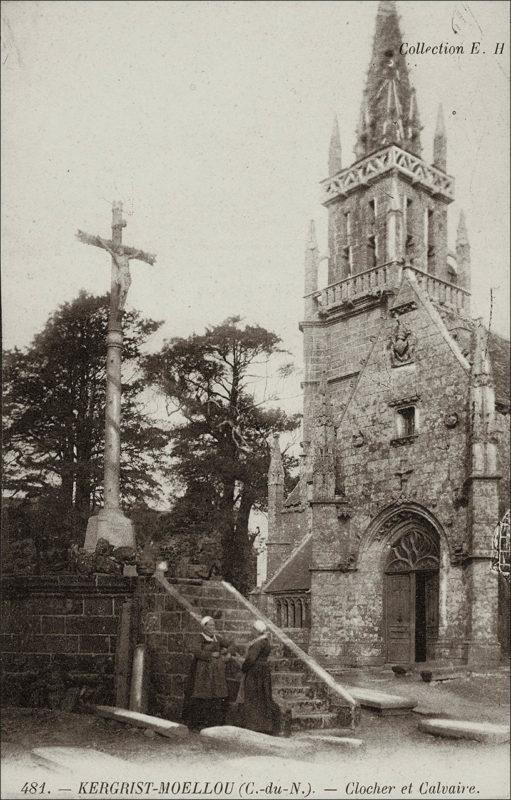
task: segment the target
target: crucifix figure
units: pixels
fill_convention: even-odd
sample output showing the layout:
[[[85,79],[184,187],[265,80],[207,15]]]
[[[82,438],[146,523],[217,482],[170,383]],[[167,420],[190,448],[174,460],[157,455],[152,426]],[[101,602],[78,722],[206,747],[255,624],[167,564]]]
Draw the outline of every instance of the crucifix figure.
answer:
[[[126,224],[122,217],[122,202],[114,202],[112,210],[112,240],[106,240],[97,235],[91,235],[79,230],[76,235],[80,242],[102,248],[110,253],[112,258],[111,303],[110,307],[109,330],[113,323],[119,323],[119,312],[124,309],[127,293],[131,284],[131,278],[129,268],[129,261],[135,259],[153,265],[156,260],[156,256],[145,252],[139,249],[128,246],[122,244],[122,229]]]
[[[115,546],[134,546],[135,540],[131,521],[124,516],[120,508],[120,436],[121,414],[121,366],[122,332],[121,313],[125,306],[126,298],[131,281],[129,261],[135,259],[153,265],[157,256],[122,244],[122,230],[126,223],[122,216],[122,203],[118,201],[112,204],[112,239],[108,240],[96,235],[91,235],[79,230],[76,235],[79,241],[101,248],[109,252],[112,258],[110,305],[107,339],[107,348],[105,432],[104,479],[104,507],[97,516],[91,517],[88,524],[84,549],[93,551],[99,538],[106,539]]]

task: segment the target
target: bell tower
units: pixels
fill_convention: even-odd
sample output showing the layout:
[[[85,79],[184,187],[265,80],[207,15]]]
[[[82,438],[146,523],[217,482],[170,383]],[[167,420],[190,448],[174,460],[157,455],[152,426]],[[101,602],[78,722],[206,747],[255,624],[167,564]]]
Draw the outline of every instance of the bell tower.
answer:
[[[375,33],[356,135],[355,160],[346,167],[341,144],[339,120],[334,119],[328,154],[328,177],[321,182],[323,204],[328,212],[328,286],[318,289],[318,269],[322,259],[312,224],[306,244],[304,318],[300,325],[303,335],[305,373],[302,385],[304,396],[303,448],[306,455],[310,445],[322,363],[327,365],[327,381],[332,381],[334,410],[337,417],[348,400],[350,387],[389,307],[405,277],[419,285],[441,312],[465,320],[470,314],[470,250],[463,214],[460,218],[455,251],[448,250],[447,223],[448,206],[454,201],[454,179],[447,173],[448,151],[443,109],[439,107],[429,163],[423,156],[419,110],[405,58],[400,52],[402,38],[395,0],[381,0],[378,7]]]
[[[450,283],[458,284],[457,274],[448,268],[447,208],[454,198],[454,179],[447,174],[447,145],[443,115],[440,107],[434,139],[433,164],[422,159],[421,126],[415,91],[411,83],[405,58],[400,52],[402,38],[394,0],[382,0],[379,5],[371,58],[362,100],[355,149],[356,161],[349,167],[341,168],[341,145],[337,120],[334,126],[329,153],[329,178],[323,182],[324,202],[329,214],[329,285],[386,264],[397,261]]]

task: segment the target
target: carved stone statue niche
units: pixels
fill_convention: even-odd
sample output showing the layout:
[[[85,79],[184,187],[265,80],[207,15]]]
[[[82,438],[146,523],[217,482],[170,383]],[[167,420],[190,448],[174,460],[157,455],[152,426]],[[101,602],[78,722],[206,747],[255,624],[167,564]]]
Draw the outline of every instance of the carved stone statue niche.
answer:
[[[391,362],[393,366],[399,366],[410,363],[414,360],[415,338],[411,330],[407,327],[403,325],[398,321],[395,332],[391,339],[390,348]]]

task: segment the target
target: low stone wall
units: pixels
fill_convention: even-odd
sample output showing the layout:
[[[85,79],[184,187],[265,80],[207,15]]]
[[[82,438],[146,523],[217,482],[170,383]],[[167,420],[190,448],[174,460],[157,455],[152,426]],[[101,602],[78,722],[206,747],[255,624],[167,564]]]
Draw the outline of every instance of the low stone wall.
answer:
[[[145,644],[149,678],[149,713],[173,720],[181,720],[183,696],[185,682],[190,671],[192,656],[189,652],[192,637],[201,631],[200,623],[186,610],[183,604],[167,593],[155,578],[138,578],[136,602],[140,615],[140,631],[139,640]],[[216,615],[216,608],[210,610]],[[197,591],[202,591],[199,584]]]
[[[74,706],[98,702],[112,703],[115,697],[114,690],[115,655],[120,616],[123,602],[132,597],[137,579],[123,576],[95,574],[89,577],[77,575],[1,577],[1,620],[0,657],[2,673],[2,705],[60,707],[69,689],[75,687]]]
[[[240,655],[254,635],[253,624],[262,614],[231,586],[223,581],[165,578],[160,575],[134,578],[96,574],[90,577],[74,576],[36,576],[2,579],[2,630],[1,651],[3,704],[80,711],[97,704],[128,707],[132,660],[135,645],[145,644],[148,712],[167,719],[181,720],[183,695],[192,660],[189,647],[200,632],[200,619],[206,614],[214,617],[218,631]],[[355,723],[355,702],[299,646],[306,646],[309,630],[303,629],[280,630],[266,617],[272,640],[271,665],[277,702],[287,701],[282,707],[293,730],[317,727],[348,727]],[[229,698],[232,702],[237,696],[241,674],[237,661],[227,661],[226,668]]]

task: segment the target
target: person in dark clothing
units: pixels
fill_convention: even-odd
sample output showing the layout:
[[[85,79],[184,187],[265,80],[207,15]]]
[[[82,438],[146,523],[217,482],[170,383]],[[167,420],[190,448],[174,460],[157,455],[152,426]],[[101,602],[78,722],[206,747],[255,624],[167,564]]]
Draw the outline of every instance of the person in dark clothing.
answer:
[[[240,687],[234,708],[235,716],[235,725],[267,734],[278,735],[281,723],[279,706],[273,701],[271,672],[268,660],[271,650],[268,632],[265,623],[258,619],[253,626],[257,636],[249,643],[244,661],[241,666],[242,676]]]
[[[202,630],[198,640],[192,648],[193,658],[187,682],[185,686],[182,718],[191,730],[201,730],[202,728],[225,724],[228,699],[228,690],[225,672],[226,662],[231,658],[228,642],[216,633],[214,620],[210,617],[204,617],[201,622]]]

